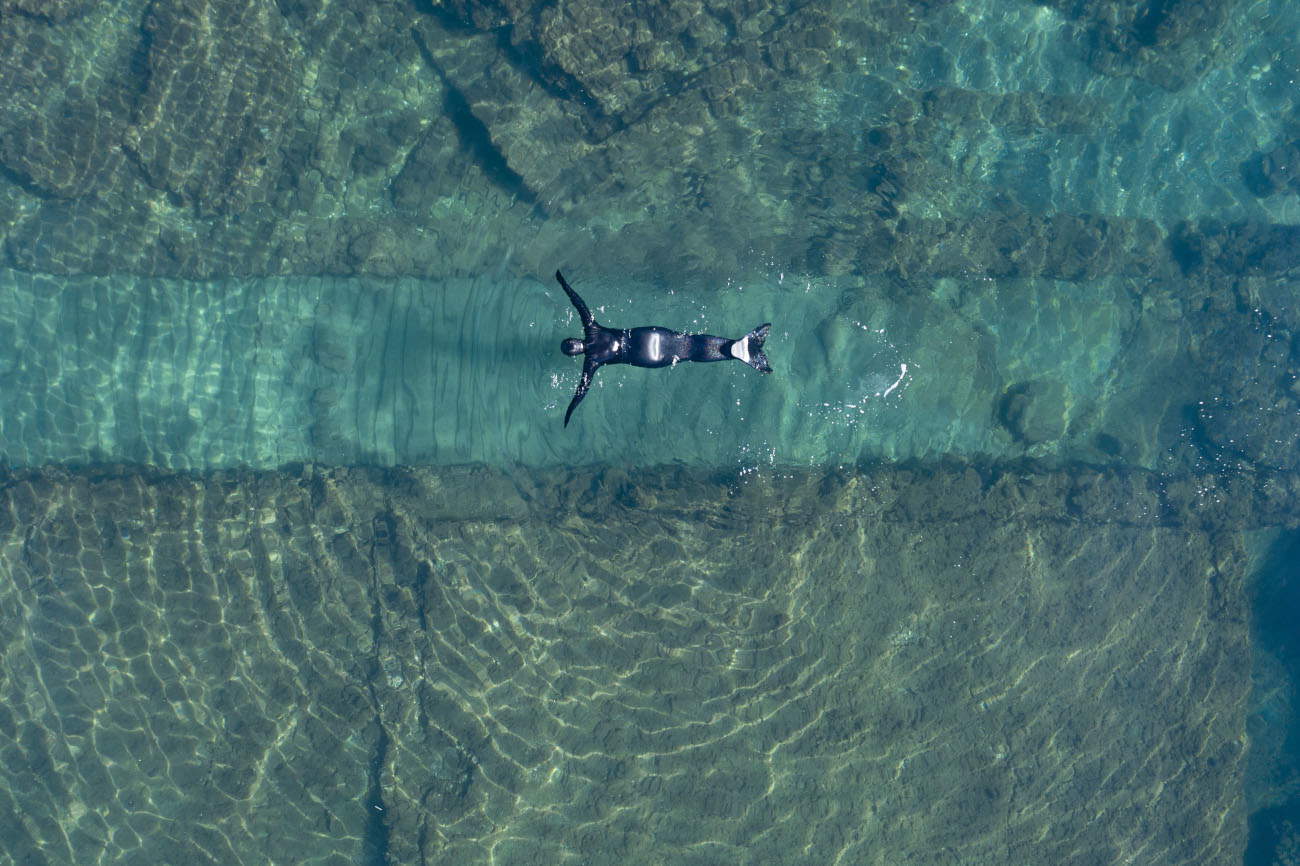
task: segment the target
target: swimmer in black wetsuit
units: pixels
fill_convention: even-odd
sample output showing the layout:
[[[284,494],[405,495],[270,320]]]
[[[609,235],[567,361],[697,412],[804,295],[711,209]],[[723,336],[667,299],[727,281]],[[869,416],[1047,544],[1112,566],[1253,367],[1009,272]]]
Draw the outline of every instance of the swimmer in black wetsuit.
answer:
[[[562,341],[561,350],[568,356],[585,355],[581,378],[563,419],[566,427],[572,414],[585,395],[600,365],[622,363],[651,368],[674,365],[680,361],[705,362],[738,359],[764,374],[773,372],[762,349],[770,328],[770,322],[760,325],[744,337],[734,340],[703,334],[686,334],[655,326],[626,329],[607,328],[597,323],[586,305],[558,270],[555,276],[578,312],[584,328],[584,339],[569,338]]]

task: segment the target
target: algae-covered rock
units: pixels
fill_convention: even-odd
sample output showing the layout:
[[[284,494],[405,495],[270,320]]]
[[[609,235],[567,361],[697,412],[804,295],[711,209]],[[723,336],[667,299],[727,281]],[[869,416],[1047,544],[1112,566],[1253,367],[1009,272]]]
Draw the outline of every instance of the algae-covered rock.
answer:
[[[998,409],[998,419],[1008,431],[1025,445],[1035,445],[1053,441],[1064,435],[1068,425],[1068,412],[1067,391],[1063,383],[1055,381],[1043,381],[1035,380],[1014,385],[1003,394]]]
[[[1242,163],[1241,169],[1244,180],[1251,192],[1258,196],[1264,197],[1285,191],[1296,193],[1300,192],[1300,140],[1282,143],[1267,153],[1261,152]]]
[[[155,3],[146,18],[148,87],[124,136],[124,143],[153,185],[205,214],[239,211],[269,194],[265,186],[276,177],[285,124],[294,118],[298,90],[298,52],[274,6],[258,2]]]
[[[1235,532],[1266,516],[1249,479],[1188,478],[1182,488],[1152,473],[949,462],[872,469],[796,470],[736,481],[674,467],[638,470],[346,469],[304,464],[282,472],[171,474],[123,466],[5,473],[0,483],[0,609],[14,638],[0,654],[0,721],[6,733],[0,789],[24,795],[6,851],[17,860],[288,861],[501,862],[504,838],[521,857],[688,861],[703,846],[782,863],[794,845],[817,862],[892,862],[898,852],[940,860],[958,844],[968,864],[1044,859],[1081,866],[1141,848],[1153,865],[1227,860],[1246,844],[1243,787],[1250,648],[1245,554]],[[1224,498],[1238,502],[1234,525],[1213,518]],[[1160,507],[1163,488],[1186,507]],[[664,832],[627,832],[662,821]],[[67,792],[101,805],[85,810]]]

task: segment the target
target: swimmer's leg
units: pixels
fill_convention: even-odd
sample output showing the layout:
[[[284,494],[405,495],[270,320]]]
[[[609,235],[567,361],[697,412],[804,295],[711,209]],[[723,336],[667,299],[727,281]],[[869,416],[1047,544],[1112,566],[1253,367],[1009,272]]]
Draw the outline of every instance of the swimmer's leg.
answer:
[[[771,373],[772,369],[763,350],[763,346],[771,327],[770,323],[766,323],[757,327],[744,337],[731,343],[728,350],[731,357],[742,361],[757,370],[764,373]]]

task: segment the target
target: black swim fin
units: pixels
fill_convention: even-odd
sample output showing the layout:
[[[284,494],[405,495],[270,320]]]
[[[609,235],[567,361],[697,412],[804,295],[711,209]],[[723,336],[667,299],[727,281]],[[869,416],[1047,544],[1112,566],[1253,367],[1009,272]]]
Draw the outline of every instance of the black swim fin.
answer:
[[[744,337],[733,342],[729,348],[729,352],[733,357],[746,363],[760,372],[769,373],[773,371],[763,350],[763,346],[770,330],[771,323],[764,323],[751,331]]]

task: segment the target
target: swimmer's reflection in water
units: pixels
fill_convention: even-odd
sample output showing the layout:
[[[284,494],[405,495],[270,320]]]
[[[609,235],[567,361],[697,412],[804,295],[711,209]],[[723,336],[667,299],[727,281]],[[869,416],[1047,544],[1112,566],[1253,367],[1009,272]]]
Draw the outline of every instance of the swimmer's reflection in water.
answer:
[[[735,340],[704,334],[687,334],[655,326],[626,329],[609,328],[598,324],[585,304],[557,269],[555,276],[579,314],[584,330],[584,339],[568,338],[561,343],[561,350],[568,356],[585,355],[580,382],[565,414],[564,423],[566,427],[574,411],[586,394],[594,376],[601,365],[622,363],[649,368],[670,366],[680,361],[708,362],[733,359],[742,361],[760,372],[771,373],[771,368],[762,348],[770,328],[770,323],[762,324],[743,337]]]

